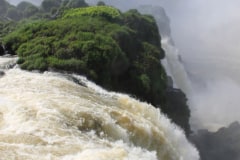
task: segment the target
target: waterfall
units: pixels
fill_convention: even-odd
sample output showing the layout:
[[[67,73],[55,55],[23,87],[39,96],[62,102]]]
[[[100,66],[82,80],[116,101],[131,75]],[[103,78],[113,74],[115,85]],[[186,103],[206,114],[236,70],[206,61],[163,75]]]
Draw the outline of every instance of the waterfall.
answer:
[[[191,111],[190,121],[191,129],[195,131],[201,128],[201,127],[204,117],[199,116],[199,112],[201,113],[202,111],[199,106],[199,93],[192,87],[192,83],[188,76],[183,64],[183,61],[179,53],[177,48],[172,44],[171,40],[172,39],[168,37],[164,37],[161,42],[162,46],[163,47],[165,51],[166,57],[162,62],[163,65],[168,75],[170,75],[173,80],[174,84],[174,87],[177,88],[181,89],[186,95],[188,99],[188,105]],[[204,102],[203,98],[201,97],[200,96],[202,102]]]
[[[218,74],[218,70],[212,71],[210,66],[206,64],[203,71],[199,71],[194,74],[195,69],[193,64],[187,68],[188,72],[185,69],[183,64],[184,62],[179,55],[177,48],[172,45],[169,37],[163,37],[162,42],[162,46],[164,49],[167,57],[163,60],[163,64],[167,72],[172,78],[174,82],[174,87],[179,88],[187,95],[188,99],[188,104],[191,110],[191,115],[190,120],[191,128],[195,131],[205,128],[211,131],[216,131],[220,128],[226,126],[239,119],[239,107],[238,109],[240,87],[238,83],[232,79],[222,74],[220,77]],[[207,67],[213,72],[212,74],[207,73]],[[227,93],[232,96],[226,96],[226,92]],[[221,66],[220,64],[216,64],[216,66]],[[190,81],[189,74],[191,78]]]
[[[178,52],[178,49],[173,45],[169,37],[164,37],[161,42],[162,46],[165,51],[166,57],[163,61],[163,64],[168,74],[172,77],[174,84],[176,88],[180,88],[187,96],[191,96],[192,94],[192,90],[191,83],[186,72],[184,67],[181,61],[183,60]]]
[[[199,160],[198,151],[188,142],[182,130],[175,125],[157,109],[150,105],[132,98],[127,95],[111,92],[105,90],[81,76],[72,74],[63,74],[51,72],[37,73],[24,71],[16,67],[11,69],[4,69],[5,74],[0,79],[0,154],[2,160],[21,159],[28,160],[32,159],[37,160],[72,160],[76,159],[87,160],[179,160]],[[11,63],[13,59],[8,59],[0,58],[0,62],[6,64],[7,61]]]

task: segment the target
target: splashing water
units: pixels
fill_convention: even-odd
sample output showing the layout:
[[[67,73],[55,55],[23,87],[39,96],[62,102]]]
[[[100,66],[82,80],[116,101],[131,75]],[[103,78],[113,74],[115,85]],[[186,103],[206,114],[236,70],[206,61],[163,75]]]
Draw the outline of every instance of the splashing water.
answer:
[[[85,87],[71,81],[64,75],[56,73],[46,72],[43,74],[27,72],[16,68],[14,69],[6,70],[4,76],[0,78],[0,151],[1,159],[14,160],[12,159],[37,160],[93,160],[195,160],[199,159],[197,150],[187,141],[185,136],[181,130],[167,119],[159,110],[148,104],[139,101],[122,94],[108,92],[83,78],[76,75],[66,75],[76,79],[89,87]]]
[[[166,69],[168,74],[172,77],[175,85],[177,85],[174,87],[180,88],[183,92],[189,96],[192,95],[192,90],[191,83],[190,81],[183,65],[181,62],[181,57],[178,53],[178,52],[177,48],[172,45],[169,37],[164,37],[161,42],[162,44],[162,46],[166,53],[166,59],[163,64]]]

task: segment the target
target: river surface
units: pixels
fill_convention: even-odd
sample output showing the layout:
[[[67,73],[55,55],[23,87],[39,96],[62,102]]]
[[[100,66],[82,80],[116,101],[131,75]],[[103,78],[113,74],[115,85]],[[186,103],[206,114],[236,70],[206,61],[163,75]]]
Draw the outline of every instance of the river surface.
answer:
[[[1,69],[5,73],[0,79],[0,150],[1,160],[82,160],[199,160],[198,151],[188,142],[182,130],[170,122],[170,120],[157,109],[146,103],[141,102],[126,95],[118,93],[109,92],[89,81],[85,78],[78,75],[63,74],[51,72],[37,73],[24,71],[16,67],[8,70],[8,66],[17,58],[8,58],[0,57]]]

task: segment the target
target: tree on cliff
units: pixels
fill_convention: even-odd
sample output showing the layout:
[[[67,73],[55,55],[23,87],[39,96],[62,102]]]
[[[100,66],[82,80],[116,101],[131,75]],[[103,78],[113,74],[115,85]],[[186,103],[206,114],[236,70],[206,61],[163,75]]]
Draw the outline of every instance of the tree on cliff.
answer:
[[[170,114],[170,110],[174,112],[172,108],[168,107],[166,102],[167,78],[165,71],[161,64],[160,59],[164,58],[164,52],[161,47],[160,36],[156,22],[152,16],[140,14],[137,10],[133,10],[123,13],[115,8],[107,6],[93,6],[91,7],[69,9],[63,8],[62,14],[53,20],[40,20],[22,25],[16,30],[4,38],[4,43],[8,50],[18,54],[19,58],[18,63],[22,69],[44,71],[49,69],[53,69],[77,73],[84,75],[98,84],[110,90],[118,91],[128,93],[163,109],[164,112],[171,116],[175,116],[174,114]],[[182,125],[183,129],[186,125],[181,122]],[[178,120],[180,119],[172,117],[173,120]]]
[[[11,45],[11,49],[17,52],[20,57],[19,64],[24,69],[32,70],[36,69],[45,70],[52,68],[70,71],[84,74],[89,78],[108,89],[124,91],[136,95],[140,98],[153,103],[153,104],[160,103],[163,96],[166,85],[166,74],[159,60],[164,57],[164,53],[160,45],[160,39],[157,26],[154,19],[150,16],[146,16],[142,15],[135,10],[123,13],[114,8],[106,6],[94,6],[96,7],[80,8],[65,11],[61,18],[51,21],[41,21],[27,25],[5,37],[5,44]]]

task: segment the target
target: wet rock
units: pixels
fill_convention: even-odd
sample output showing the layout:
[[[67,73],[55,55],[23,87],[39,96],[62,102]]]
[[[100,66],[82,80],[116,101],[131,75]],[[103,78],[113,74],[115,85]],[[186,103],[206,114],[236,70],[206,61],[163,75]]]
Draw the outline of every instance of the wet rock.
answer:
[[[201,160],[239,160],[240,158],[240,126],[239,122],[235,122],[226,127],[221,128],[216,132],[211,132],[207,130],[201,130],[194,134],[190,136],[190,139],[195,145],[199,151],[200,152]]]
[[[172,120],[175,123],[181,127],[185,132],[187,136],[191,133],[191,130],[189,122],[190,116],[190,110],[187,104],[187,98],[185,94],[179,89],[174,88],[169,86],[166,92],[166,106],[163,106],[162,109]]]
[[[5,72],[0,70],[0,78],[5,75]]]
[[[4,55],[5,51],[3,46],[1,44],[0,46],[0,56]]]

